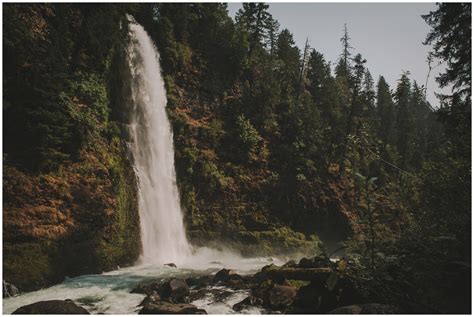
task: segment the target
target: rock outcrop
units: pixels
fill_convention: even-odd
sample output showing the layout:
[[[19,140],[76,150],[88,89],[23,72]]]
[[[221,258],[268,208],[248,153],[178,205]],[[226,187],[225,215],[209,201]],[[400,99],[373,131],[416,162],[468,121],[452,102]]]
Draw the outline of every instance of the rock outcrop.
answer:
[[[75,304],[72,300],[67,299],[65,300],[56,300],[42,301],[34,303],[29,305],[23,306],[14,311],[12,314],[90,314],[87,310]]]
[[[179,303],[177,304],[164,301],[156,301],[158,302],[148,303],[139,311],[139,314],[207,314],[205,310],[197,308],[197,307],[191,304],[187,304]]]

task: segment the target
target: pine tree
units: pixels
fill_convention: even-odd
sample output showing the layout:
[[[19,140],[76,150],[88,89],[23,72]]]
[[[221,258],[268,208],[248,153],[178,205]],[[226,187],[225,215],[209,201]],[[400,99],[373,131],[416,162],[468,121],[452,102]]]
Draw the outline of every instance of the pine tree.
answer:
[[[410,81],[408,77],[409,72],[404,72],[398,82],[394,97],[396,105],[396,129],[397,127],[396,145],[401,158],[400,167],[404,169],[408,168],[408,162],[412,159],[413,145],[413,120],[410,100],[411,96]]]
[[[351,49],[354,48],[349,45],[350,38],[348,33],[347,24],[344,24],[344,35],[340,40],[342,44],[343,50],[341,54],[337,65],[335,71],[337,77],[341,77],[346,79],[348,84],[350,84],[350,80],[352,76],[351,71]]]
[[[241,9],[237,12],[236,17],[236,21],[240,28],[249,34],[249,48],[247,58],[250,59],[254,51],[262,42],[268,34],[268,28],[273,26],[271,22],[272,18],[269,12],[267,11],[269,7],[267,4],[261,3],[243,3]]]
[[[471,94],[471,13],[471,3],[441,3],[437,10],[421,17],[433,28],[425,40],[424,44],[434,44],[433,49],[433,56],[441,59],[447,62],[447,70],[436,79],[442,88],[452,83],[454,91],[462,97],[470,98]]]
[[[377,98],[376,108],[378,120],[378,136],[382,142],[384,148],[395,143],[395,133],[394,129],[395,125],[396,117],[394,106],[390,89],[388,84],[385,80],[383,76],[380,76],[377,86]]]

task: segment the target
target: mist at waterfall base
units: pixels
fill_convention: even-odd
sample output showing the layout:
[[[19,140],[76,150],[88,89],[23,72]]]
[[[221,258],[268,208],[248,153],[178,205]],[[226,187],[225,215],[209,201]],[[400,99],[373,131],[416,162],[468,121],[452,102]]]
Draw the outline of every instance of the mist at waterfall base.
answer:
[[[201,269],[206,269],[211,261],[227,262],[231,265],[241,258],[230,251],[219,251],[208,248],[193,249],[187,240],[183,220],[176,180],[172,129],[166,113],[167,97],[159,62],[159,54],[152,41],[142,26],[129,17],[130,21],[130,44],[127,49],[127,58],[131,81],[130,86],[131,101],[130,122],[127,128],[130,142],[128,144],[139,185],[139,206],[142,244],[143,251],[138,264],[147,265],[173,263],[180,267],[189,267]]]
[[[174,163],[173,137],[166,112],[166,93],[159,63],[159,55],[146,31],[130,17],[129,30],[129,44],[127,50],[127,60],[130,74],[130,123],[127,128],[129,136],[129,148],[138,180],[139,190],[139,206],[143,252],[136,266],[100,274],[85,275],[66,279],[63,283],[44,289],[3,300],[3,313],[10,314],[18,308],[39,301],[57,299],[71,299],[92,313],[123,314],[135,314],[141,309],[138,305],[146,295],[132,294],[129,292],[139,283],[153,280],[194,276],[212,274],[223,268],[231,268],[242,274],[253,273],[271,262],[280,265],[284,262],[277,259],[259,258],[245,259],[230,250],[217,250],[209,248],[194,248],[187,242],[176,182]],[[224,300],[215,300],[209,295],[192,303],[210,313],[219,314],[233,313],[232,306],[249,295],[247,290],[238,291],[232,290],[233,294]],[[252,308],[241,313],[260,313],[259,309]],[[175,263],[177,268],[165,266],[164,263]]]

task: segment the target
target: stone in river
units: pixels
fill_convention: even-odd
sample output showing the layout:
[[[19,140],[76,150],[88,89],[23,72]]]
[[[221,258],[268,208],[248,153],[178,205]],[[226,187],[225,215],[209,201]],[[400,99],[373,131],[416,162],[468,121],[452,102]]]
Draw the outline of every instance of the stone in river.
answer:
[[[87,310],[77,305],[70,299],[64,300],[54,300],[42,301],[34,303],[29,305],[23,306],[14,311],[12,314],[90,314]]]

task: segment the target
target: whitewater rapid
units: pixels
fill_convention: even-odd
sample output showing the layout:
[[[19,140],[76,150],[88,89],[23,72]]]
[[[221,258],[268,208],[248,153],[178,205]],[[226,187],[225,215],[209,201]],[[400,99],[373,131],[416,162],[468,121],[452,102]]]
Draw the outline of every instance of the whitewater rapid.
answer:
[[[214,250],[203,248],[194,256],[195,267],[172,268],[163,265],[153,264],[139,265],[101,274],[85,275],[67,279],[62,283],[51,287],[10,298],[3,299],[3,314],[10,314],[17,309],[22,306],[45,300],[61,300],[70,299],[87,310],[92,314],[137,314],[142,307],[136,306],[145,298],[144,294],[130,294],[131,290],[140,283],[150,281],[160,280],[164,281],[170,278],[183,278],[213,274],[224,267],[236,269],[239,274],[252,274],[258,271],[261,267],[270,263],[280,265],[284,262],[276,259],[260,258],[244,259],[231,253],[220,253],[221,261],[210,261],[216,255]],[[210,314],[223,314],[236,313],[231,307],[249,295],[247,290],[238,291],[226,289],[233,294],[224,300],[216,300],[211,294],[191,303],[198,307],[204,309]],[[251,308],[240,313],[257,314],[261,312],[259,308]]]

